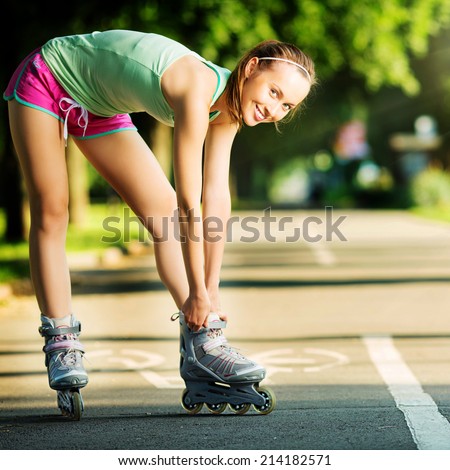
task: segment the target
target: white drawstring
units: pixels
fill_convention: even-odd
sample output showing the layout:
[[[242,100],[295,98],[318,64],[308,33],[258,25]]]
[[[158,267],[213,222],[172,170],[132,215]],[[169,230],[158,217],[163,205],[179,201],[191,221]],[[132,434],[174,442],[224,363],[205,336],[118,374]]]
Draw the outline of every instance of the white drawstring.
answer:
[[[64,135],[65,145],[67,148],[68,132],[68,118],[71,110],[76,108],[80,108],[81,114],[77,122],[79,126],[83,128],[83,137],[84,137],[88,124],[88,111],[81,105],[74,100],[73,99],[64,97],[60,99],[59,104],[60,109],[65,113],[64,126]],[[70,105],[66,110],[63,105],[63,104],[64,102]],[[84,125],[80,124],[82,119],[84,121]]]

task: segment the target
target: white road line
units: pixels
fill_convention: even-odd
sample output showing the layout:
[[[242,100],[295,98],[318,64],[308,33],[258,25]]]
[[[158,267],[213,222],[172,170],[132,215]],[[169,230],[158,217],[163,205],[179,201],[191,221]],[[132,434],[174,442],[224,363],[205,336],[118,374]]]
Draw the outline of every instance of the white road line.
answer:
[[[336,258],[332,251],[322,242],[310,242],[308,244],[313,252],[316,258],[317,263],[321,265],[327,266],[331,266],[336,264],[337,262]]]
[[[140,371],[139,374],[152,385],[159,389],[180,389],[184,387],[184,383],[180,376],[171,376],[167,377],[162,375],[157,372],[153,371]]]
[[[413,438],[419,450],[450,450],[450,423],[439,411],[437,406],[429,394],[424,392],[419,382],[407,365],[394,345],[392,338],[388,336],[380,337],[367,336],[362,338],[372,360],[394,399],[397,406],[403,413]]]
[[[314,254],[318,264],[326,266],[331,266],[337,264],[337,260],[334,254],[331,250],[323,240],[323,236],[317,228],[312,227],[310,229],[313,233],[310,234],[313,240],[317,238],[317,241],[308,241],[307,244]]]

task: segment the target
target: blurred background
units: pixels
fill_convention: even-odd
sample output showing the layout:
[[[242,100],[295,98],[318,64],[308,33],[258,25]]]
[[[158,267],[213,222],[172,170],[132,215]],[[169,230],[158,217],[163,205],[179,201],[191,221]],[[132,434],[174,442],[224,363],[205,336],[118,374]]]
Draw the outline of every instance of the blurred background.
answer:
[[[55,36],[118,28],[156,32],[178,40],[210,60],[231,69],[245,51],[261,40],[272,38],[295,43],[315,60],[319,84],[305,104],[299,119],[282,126],[279,132],[271,125],[241,130],[234,143],[230,179],[234,210],[271,208],[314,209],[330,206],[340,209],[401,209],[450,222],[450,0],[271,0],[177,0],[79,1],[64,5],[58,1],[17,0],[3,6],[3,19],[13,25],[12,30],[2,29],[0,81],[3,91],[16,66],[27,53]],[[8,129],[7,104],[3,101],[0,112],[0,282],[28,275],[26,241],[28,228],[26,195]],[[67,159],[71,184],[69,250],[100,249],[101,220],[121,207],[117,196],[78,153],[74,145],[69,145]],[[133,120],[161,163],[167,175],[171,179],[171,130],[144,114],[134,114]]]

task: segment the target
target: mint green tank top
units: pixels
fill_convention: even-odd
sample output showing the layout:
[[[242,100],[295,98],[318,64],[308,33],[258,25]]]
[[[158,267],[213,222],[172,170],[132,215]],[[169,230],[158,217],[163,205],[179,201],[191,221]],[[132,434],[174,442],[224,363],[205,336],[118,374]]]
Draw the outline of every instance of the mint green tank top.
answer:
[[[158,120],[170,126],[174,126],[174,112],[165,99],[161,87],[161,78],[165,70],[178,59],[187,55],[193,55],[212,69],[216,73],[218,80],[217,88],[212,98],[212,105],[223,92],[231,72],[210,62],[181,44],[169,38],[156,34],[122,30],[108,31],[54,38],[43,45],[41,52],[46,63],[56,78],[71,97],[93,114],[107,117],[123,113],[146,112]],[[214,119],[219,112],[210,113],[210,120]]]

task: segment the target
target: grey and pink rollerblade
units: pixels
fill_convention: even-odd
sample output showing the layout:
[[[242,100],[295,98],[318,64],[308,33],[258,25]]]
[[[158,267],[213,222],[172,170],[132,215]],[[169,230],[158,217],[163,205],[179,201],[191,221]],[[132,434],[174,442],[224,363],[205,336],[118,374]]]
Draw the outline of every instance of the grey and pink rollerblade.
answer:
[[[268,414],[274,409],[276,401],[275,395],[270,389],[259,386],[259,382],[263,380],[266,372],[263,367],[248,359],[229,345],[222,330],[227,324],[219,318],[217,314],[210,314],[208,320],[208,327],[195,332],[191,331],[185,323],[183,312],[173,315],[172,320],[179,319],[180,327],[180,374],[185,383],[186,387],[182,394],[182,406],[189,414],[196,414],[201,410],[204,404],[209,411],[215,414],[219,414],[225,411],[228,406],[235,414],[245,414],[252,406],[259,414]]]
[[[48,372],[49,387],[57,391],[57,404],[63,415],[67,416],[75,420],[80,420],[84,409],[84,405],[80,390],[88,384],[88,376],[83,366],[82,359],[84,352],[83,346],[78,339],[81,329],[81,323],[75,319],[74,315],[70,315],[66,320],[67,325],[41,315],[42,326],[39,329],[40,334],[45,338],[45,345],[43,349],[46,355],[45,362]]]

